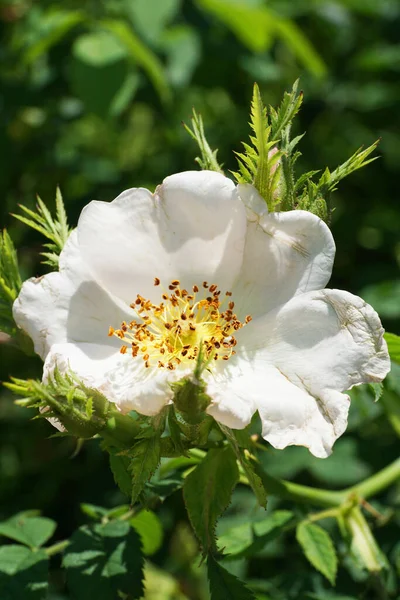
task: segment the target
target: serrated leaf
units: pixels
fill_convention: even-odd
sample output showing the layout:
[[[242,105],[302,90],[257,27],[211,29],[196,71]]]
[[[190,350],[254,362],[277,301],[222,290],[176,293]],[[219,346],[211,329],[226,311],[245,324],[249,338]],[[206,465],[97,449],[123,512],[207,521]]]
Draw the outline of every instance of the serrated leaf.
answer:
[[[0,596],[1,600],[43,600],[47,597],[48,583],[48,558],[44,551],[40,550],[34,552],[30,549],[24,546],[14,545],[8,545],[0,547]]]
[[[244,446],[245,442],[244,435],[241,439],[242,432],[235,431],[235,433],[227,427],[220,424],[220,430],[224,433],[231,445],[236,456],[248,479],[250,487],[251,487],[255,495],[260,506],[266,509],[267,501],[267,492],[261,474],[262,469],[257,460],[245,449],[241,448],[238,440],[240,440],[241,445]],[[247,441],[248,443],[249,434],[247,431]]]
[[[22,513],[12,517],[6,521],[0,522],[0,535],[12,539],[32,548],[38,548],[47,542],[53,535],[57,525],[55,521],[47,518],[34,516],[32,517]]]
[[[161,521],[153,511],[147,510],[142,510],[129,520],[130,525],[138,532],[141,538],[143,551],[144,555],[149,556],[155,553],[161,546],[163,539],[163,527]]]
[[[196,534],[200,541],[205,554],[215,547],[215,526],[218,518],[229,504],[232,492],[239,478],[239,474],[235,456],[229,445],[224,448],[209,450],[205,458],[186,478],[183,489],[185,503],[191,523]]]
[[[374,396],[374,401],[377,402],[381,397],[383,393],[384,387],[382,383],[378,383],[372,382],[374,383],[369,383],[368,386],[371,390]]]
[[[129,471],[132,477],[132,483],[131,498],[132,504],[136,502],[145,485],[154,473],[160,461],[160,439],[158,434],[150,438],[146,438],[134,445],[130,453],[130,458]]]
[[[56,216],[54,219],[46,205],[38,195],[37,199],[36,212],[23,205],[18,206],[24,214],[13,214],[12,216],[21,222],[42,234],[46,238],[51,241],[43,245],[51,252],[41,252],[42,256],[47,259],[44,263],[54,267],[58,267],[58,256],[62,250],[68,238],[71,231],[68,225],[66,214],[60,190],[57,187],[56,196]]]
[[[208,556],[207,561],[207,571],[210,589],[211,600],[255,600],[255,597],[251,591],[246,587],[244,583],[235,576],[230,573],[211,556]]]
[[[123,494],[130,498],[132,490],[132,478],[129,471],[129,467],[130,461],[128,457],[124,455],[119,455],[110,453],[110,467],[113,474],[114,480]]]
[[[191,121],[192,129],[184,123],[184,128],[197,143],[202,157],[196,157],[195,161],[199,164],[202,170],[212,170],[223,174],[222,166],[220,166],[217,160],[217,154],[218,150],[212,150],[205,135],[204,127],[202,117],[193,108]]]
[[[141,598],[143,593],[143,560],[140,537],[136,532],[127,522],[117,521],[112,521],[106,524],[100,524],[86,525],[80,528],[74,533],[64,554],[63,565],[66,570],[68,587],[74,600],[86,600],[91,597],[100,600],[115,600],[122,593],[127,594],[134,600]]]
[[[252,556],[263,548],[265,544],[274,539],[281,533],[283,528],[294,516],[291,511],[281,510],[277,510],[272,513],[263,519],[240,524],[225,531],[222,535],[218,537],[218,547],[228,555],[225,557],[234,560],[243,556]]]
[[[296,533],[296,537],[310,563],[327,578],[332,585],[334,585],[338,565],[336,552],[330,535],[321,526],[308,522],[302,522],[297,528]]]
[[[388,349],[391,360],[399,364],[400,364],[400,336],[396,335],[392,333],[385,333],[384,338],[388,346]]]

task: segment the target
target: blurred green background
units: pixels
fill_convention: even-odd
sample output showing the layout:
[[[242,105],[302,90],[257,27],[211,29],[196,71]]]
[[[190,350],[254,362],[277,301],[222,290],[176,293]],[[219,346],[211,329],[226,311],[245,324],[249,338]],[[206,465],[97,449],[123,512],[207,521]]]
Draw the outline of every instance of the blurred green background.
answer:
[[[46,273],[39,257],[42,239],[10,216],[20,202],[33,209],[37,193],[52,207],[57,184],[61,187],[71,223],[75,225],[82,207],[92,199],[110,200],[128,187],[145,186],[152,189],[170,173],[197,168],[194,159],[198,150],[180,122],[189,122],[192,107],[202,114],[210,142],[227,170],[235,168],[234,152],[248,136],[248,117],[253,81],[259,82],[265,103],[275,105],[298,77],[306,98],[296,125],[296,134],[308,132],[300,146],[299,172],[337,166],[358,148],[381,137],[378,161],[344,181],[334,196],[335,209],[331,225],[338,249],[331,287],[339,287],[361,295],[377,309],[387,330],[400,334],[400,212],[398,202],[400,151],[400,2],[394,0],[68,0],[58,3],[45,0],[0,0],[0,154],[0,225],[8,229],[17,245],[24,277]],[[69,439],[47,439],[54,432],[46,422],[29,420],[33,414],[15,406],[6,391],[0,394],[0,518],[31,507],[59,522],[55,540],[67,537],[85,518],[79,506],[83,501],[109,507],[125,501],[114,485],[105,457],[95,440],[87,443],[73,459],[74,442]],[[355,391],[349,428],[331,458],[321,462],[300,448],[264,453],[263,463],[271,474],[318,486],[339,488],[356,482],[384,466],[398,454],[399,421],[387,418],[389,399],[399,407],[399,370],[392,372],[382,403],[375,404],[367,389]],[[266,546],[253,560],[230,565],[235,572],[259,583],[260,598],[276,600],[296,599],[397,598],[394,569],[386,593],[350,565],[341,569],[335,595],[317,572],[311,574],[291,533],[284,539]],[[208,598],[203,570],[198,567],[197,548],[187,523],[180,492],[168,498],[158,511],[166,536],[152,559],[148,600],[203,600]],[[375,506],[391,506],[392,524],[375,530],[379,543],[399,570],[400,490],[390,490]],[[40,361],[25,357],[9,344],[0,344],[0,378],[40,376]],[[221,524],[241,521],[256,512],[254,498],[241,488]],[[52,574],[52,600],[67,599],[57,557]]]

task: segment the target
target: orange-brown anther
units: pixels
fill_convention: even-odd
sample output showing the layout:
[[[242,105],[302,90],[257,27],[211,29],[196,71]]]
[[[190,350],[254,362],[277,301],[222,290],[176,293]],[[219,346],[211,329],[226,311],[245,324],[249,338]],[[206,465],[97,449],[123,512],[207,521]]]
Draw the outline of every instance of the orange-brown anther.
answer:
[[[234,302],[228,302],[228,308],[222,310],[221,293],[216,284],[209,285],[205,280],[201,285],[210,295],[196,299],[200,288],[196,284],[192,286],[194,296],[185,289],[181,289],[179,280],[175,279],[168,285],[168,289],[161,294],[163,302],[156,304],[138,294],[136,300],[130,305],[139,317],[127,323],[123,322],[119,329],[109,328],[108,336],[114,335],[131,346],[132,357],[142,356],[146,369],[154,365],[173,371],[181,364],[196,360],[201,346],[206,360],[228,360],[234,353],[233,347],[238,343],[233,334],[252,319],[247,315],[243,324],[233,312]],[[155,276],[153,285],[157,286],[161,284],[161,280]],[[124,355],[127,351],[127,347],[124,343],[120,351]],[[232,296],[231,292],[226,292],[226,296]]]

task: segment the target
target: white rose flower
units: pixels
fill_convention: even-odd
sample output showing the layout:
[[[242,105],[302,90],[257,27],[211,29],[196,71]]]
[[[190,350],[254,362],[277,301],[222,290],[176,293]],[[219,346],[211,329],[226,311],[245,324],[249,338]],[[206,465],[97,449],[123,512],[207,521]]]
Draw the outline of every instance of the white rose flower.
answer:
[[[244,428],[258,409],[262,424],[262,436],[278,449],[294,444],[307,446],[316,457],[329,456],[333,443],[345,431],[350,398],[343,392],[360,383],[381,381],[389,371],[390,363],[379,317],[362,299],[344,291],[324,289],[330,277],[336,248],[328,226],[313,214],[302,211],[271,213],[252,185],[238,185],[216,172],[182,172],[166,178],[153,194],[141,188],[127,190],[110,203],[93,201],[83,209],[78,225],[60,255],[60,271],[25,282],[13,308],[16,322],[33,340],[36,352],[44,359],[44,379],[50,376],[56,364],[62,373],[71,369],[88,385],[99,389],[125,413],[133,410],[145,415],[153,415],[172,400],[171,384],[192,372],[201,345],[211,363],[203,375],[212,401],[207,411],[218,421],[234,429]]]

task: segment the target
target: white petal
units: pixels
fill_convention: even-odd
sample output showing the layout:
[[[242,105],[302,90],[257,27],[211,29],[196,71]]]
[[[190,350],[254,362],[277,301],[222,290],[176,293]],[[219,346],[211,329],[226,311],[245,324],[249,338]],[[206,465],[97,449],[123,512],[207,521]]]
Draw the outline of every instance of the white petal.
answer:
[[[292,297],[305,292],[324,288],[330,279],[335,252],[335,244],[330,230],[322,220],[307,211],[296,211],[256,214],[253,201],[253,208],[247,208],[247,216],[248,220],[243,265],[232,292],[235,302],[235,309],[241,318],[248,313],[255,318],[286,302]],[[240,187],[239,193],[243,194]]]
[[[239,270],[242,258],[246,225],[245,210],[232,181],[218,173],[206,171],[182,173],[166,178],[154,195],[143,188],[128,190],[111,203],[92,201],[83,211],[78,224],[79,243],[84,258],[97,281],[104,287],[129,304],[140,294],[154,301],[159,301],[159,288],[154,288],[153,281],[156,276],[167,286],[173,279],[179,279],[184,287],[189,288],[206,280],[217,284],[224,291],[230,288]]]
[[[227,364],[216,364],[212,370],[211,374],[206,378],[207,382],[207,393],[212,400],[212,404],[208,407],[207,412],[218,421],[227,426],[234,429],[242,429],[247,426],[250,422],[254,413],[257,409],[256,401],[261,390],[254,378],[252,366],[244,361],[239,362],[235,362],[232,368]]]
[[[291,383],[282,373],[275,369],[271,369],[264,376],[263,386],[261,376],[258,383],[263,389],[263,398],[258,400],[258,408],[262,424],[262,436],[277,449],[282,449],[290,445],[301,445],[307,447],[316,457],[325,458],[331,453],[334,442],[346,430],[349,405],[349,397],[345,394],[329,390],[323,391],[320,398],[316,399],[304,390]]]
[[[171,390],[170,383],[188,374],[184,371],[170,371],[159,369],[145,368],[143,361],[139,358],[135,359],[128,355],[123,355],[109,346],[90,344],[70,344],[57,344],[53,346],[45,362],[44,369],[44,382],[52,375],[56,365],[61,373],[72,371],[88,386],[99,390],[124,413],[134,410],[142,414],[150,416],[158,413],[162,407],[169,403],[173,395]]]
[[[116,338],[107,338],[109,325],[116,327],[129,317],[129,313],[120,306],[118,300],[112,298],[92,280],[83,262],[78,249],[76,230],[70,236],[60,256],[60,271],[26,281],[23,285],[20,294],[14,303],[13,312],[15,321],[33,340],[36,352],[44,359],[53,344],[72,342],[88,342],[104,344],[114,347],[121,345]]]
[[[375,311],[360,298],[349,293],[337,290],[323,290],[298,296],[279,309],[257,319],[238,332],[237,361],[244,360],[250,361],[259,377],[264,377],[265,398],[257,404],[262,418],[266,439],[278,447],[293,444],[307,445],[315,455],[326,456],[333,442],[344,431],[348,400],[341,392],[361,383],[381,381],[390,370],[390,362],[380,320]],[[274,423],[278,434],[274,434]],[[312,441],[307,442],[307,434]]]

